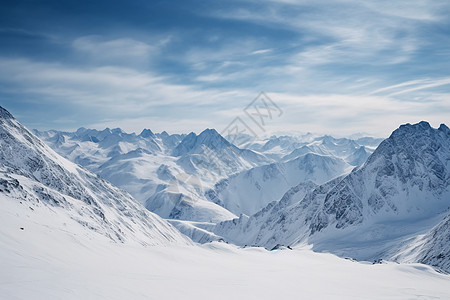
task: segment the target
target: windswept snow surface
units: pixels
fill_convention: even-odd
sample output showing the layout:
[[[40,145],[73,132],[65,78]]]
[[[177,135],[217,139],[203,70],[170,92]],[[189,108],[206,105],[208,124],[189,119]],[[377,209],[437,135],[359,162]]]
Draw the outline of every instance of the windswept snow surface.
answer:
[[[163,246],[145,247],[141,245],[113,243],[105,237],[85,230],[74,231],[77,227],[68,219],[65,226],[56,226],[61,216],[41,214],[42,219],[33,218],[28,207],[22,206],[13,212],[2,204],[0,211],[0,298],[9,300],[30,299],[121,299],[317,299],[450,299],[450,276],[438,273],[428,266],[419,264],[404,265],[393,263],[382,264],[360,263],[340,258],[330,254],[319,254],[306,249],[267,251],[260,248],[243,248],[215,242],[201,246]]]

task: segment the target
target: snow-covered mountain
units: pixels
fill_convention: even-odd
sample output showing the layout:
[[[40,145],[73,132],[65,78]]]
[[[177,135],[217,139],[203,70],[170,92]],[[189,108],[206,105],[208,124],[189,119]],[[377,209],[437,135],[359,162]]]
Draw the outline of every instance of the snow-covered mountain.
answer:
[[[224,138],[214,129],[207,129],[197,136],[195,133],[191,133],[183,139],[173,151],[172,156],[179,157],[177,162],[187,173],[194,174],[204,174],[202,177],[203,180],[209,180],[213,182],[219,179],[241,171],[272,162],[273,161],[260,154],[247,149],[241,149],[230,143]]]
[[[150,129],[145,129],[138,135],[125,133],[119,129],[107,129],[100,131],[81,128],[73,133],[52,131],[44,132],[35,131],[58,152],[73,161],[82,165],[130,193],[142,204],[150,210],[165,218],[207,222],[216,222],[234,218],[234,214],[205,198],[204,191],[212,186],[219,180],[241,171],[272,162],[264,156],[250,150],[240,149],[228,142],[213,129],[208,129],[199,134],[191,133],[187,135],[170,135],[165,132],[155,134]]]
[[[267,139],[256,141],[247,147],[277,161],[288,161],[309,153],[332,156],[343,159],[348,163],[354,166],[358,166],[362,164],[379,144],[384,139],[369,137],[359,137],[358,139],[340,138],[335,138],[328,135],[320,136],[309,133],[308,134],[296,136],[272,136]]]
[[[171,152],[185,136],[177,134],[170,135],[165,132],[154,134],[150,129],[144,129],[139,135],[126,133],[119,128],[111,129],[107,128],[101,131],[93,129],[80,128],[74,132],[62,132],[53,130],[47,131],[33,131],[37,136],[43,140],[52,148],[60,154],[72,161],[85,167],[94,172],[100,171],[103,164],[113,157],[127,153],[131,151],[142,149],[149,153],[155,154]]]
[[[315,138],[310,142],[305,143],[288,154],[283,157],[282,160],[286,161],[305,154],[306,153],[314,153],[322,155],[327,155],[341,158],[351,165],[356,166],[362,165],[374,150],[375,148],[382,140],[369,137],[354,140],[346,138],[336,138],[326,135]]]
[[[47,226],[56,230],[64,230],[76,235],[91,236],[92,239],[101,236],[117,242],[134,242],[146,245],[160,245],[172,243],[183,244],[192,243],[170,224],[156,215],[146,210],[140,205],[127,193],[115,187],[108,182],[76,165],[57,154],[32,133],[24,127],[6,110],[0,107],[0,197],[2,204],[2,213],[14,215],[18,219],[17,224],[19,230],[21,220],[38,224]],[[62,141],[63,137],[54,135],[55,141]],[[33,228],[22,228],[22,230],[33,230]]]
[[[304,197],[291,191],[286,194],[282,201],[271,203],[254,215],[220,223],[214,228],[214,233],[240,245],[258,245],[270,248],[278,244],[291,245],[304,242],[313,244],[315,250],[331,252],[360,259],[385,258],[393,258],[400,244],[405,245],[413,238],[425,234],[424,238],[429,244],[442,245],[437,248],[422,249],[415,261],[430,262],[443,268],[449,265],[442,257],[448,257],[448,239],[445,235],[448,223],[444,222],[433,229],[448,211],[450,204],[450,130],[444,125],[434,130],[426,121],[413,125],[402,125],[387,139],[381,143],[364,165],[352,171],[349,175],[335,179],[325,184],[308,191]],[[436,261],[441,251],[445,252],[441,256],[442,260]],[[286,206],[286,201],[294,204]],[[296,200],[287,201],[295,196]]]
[[[271,202],[280,199],[286,191],[300,183],[311,181],[318,184],[324,183],[351,170],[352,167],[340,158],[309,153],[286,162],[279,162],[267,165],[259,166],[243,172],[238,173],[220,181],[215,185],[213,189],[207,191],[206,195],[211,201],[220,205],[237,215],[242,214],[250,215],[255,213]]]
[[[205,190],[211,187],[214,183],[235,173],[263,164],[267,164],[271,161],[262,155],[246,149],[240,149],[229,142],[213,129],[207,129],[200,134],[191,133],[184,138],[172,152],[172,159],[179,170],[178,175],[172,171],[165,165],[163,170],[158,174],[159,177],[164,176],[171,180],[167,183],[158,185],[156,192],[146,200],[146,207],[150,210],[165,218],[201,222],[218,222],[236,217],[236,215],[217,203],[212,202],[204,196]]]
[[[150,210],[165,218],[203,222],[217,222],[233,218],[242,213],[253,213],[271,201],[281,197],[288,189],[304,180],[311,179],[321,183],[345,172],[344,167],[330,171],[322,161],[328,158],[317,159],[312,162],[305,161],[305,166],[300,167],[301,172],[297,174],[290,165],[289,161],[294,162],[307,154],[315,154],[346,161],[353,165],[361,163],[372,150],[355,141],[346,139],[337,139],[327,136],[321,137],[310,134],[298,137],[280,136],[253,143],[248,149],[241,149],[229,142],[213,129],[207,129],[198,135],[194,133],[184,135],[163,133],[154,133],[149,129],[144,129],[139,135],[126,133],[119,129],[106,129],[101,131],[81,128],[75,132],[65,132],[51,131],[35,133],[47,142],[58,153],[98,174],[129,193]],[[226,189],[225,193],[239,192],[239,199],[231,201],[211,197],[211,192],[225,182],[240,182],[247,170],[249,175],[244,179],[249,181],[251,192],[243,193],[232,183]],[[277,168],[282,178],[277,178],[275,172],[270,179],[257,179],[263,173],[267,175]],[[377,140],[370,138],[366,138],[365,145]],[[307,166],[315,170],[311,173],[305,173]],[[321,171],[324,175],[321,181],[318,175]],[[232,201],[234,205],[224,205]],[[274,184],[269,189],[271,180]],[[258,190],[258,183],[262,188]],[[312,165],[318,163],[317,167]]]

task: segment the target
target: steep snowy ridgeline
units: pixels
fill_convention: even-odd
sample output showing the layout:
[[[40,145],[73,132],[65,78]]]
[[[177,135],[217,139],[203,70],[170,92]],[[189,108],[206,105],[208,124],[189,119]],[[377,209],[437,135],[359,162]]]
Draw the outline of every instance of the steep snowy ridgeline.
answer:
[[[413,125],[403,125],[384,141],[379,146],[364,165],[343,178],[336,179],[309,192],[303,200],[290,206],[279,208],[271,204],[250,218],[243,217],[235,220],[221,223],[213,230],[216,234],[239,244],[259,245],[270,248],[278,244],[291,245],[302,241],[312,243],[316,250],[332,252],[361,259],[378,258],[384,253],[389,253],[389,247],[398,247],[397,243],[429,230],[440,221],[450,205],[450,130],[444,125],[434,130],[426,121]]]
[[[313,183],[321,184],[345,173],[350,172],[352,167],[341,159],[329,156],[325,156],[309,153],[287,162],[275,163],[253,168],[247,171],[238,173],[220,181],[214,187],[214,189],[208,190],[205,194],[209,200],[222,206],[237,215],[243,214],[250,215],[255,213],[272,201],[279,200],[288,189],[302,182],[312,181]]]
[[[0,198],[2,202],[3,214],[12,214],[52,228],[61,228],[76,235],[81,234],[91,235],[93,239],[100,234],[114,241],[127,242],[135,242],[147,245],[156,245],[172,243],[188,244],[192,243],[172,226],[159,217],[147,211],[133,200],[130,195],[120,190],[104,180],[61,157],[52,150],[11,116],[7,111],[0,107]],[[16,225],[21,228],[20,221]]]
[[[310,227],[314,231],[331,225],[337,228],[344,228],[350,225],[362,223],[365,219],[375,219],[379,221],[395,219],[397,220],[428,217],[442,212],[450,206],[450,193],[449,189],[450,177],[450,131],[444,124],[438,129],[433,129],[426,121],[413,125],[403,125],[384,141],[380,145],[367,161],[364,166],[351,173],[332,189],[324,201],[324,207],[325,219],[316,218]]]

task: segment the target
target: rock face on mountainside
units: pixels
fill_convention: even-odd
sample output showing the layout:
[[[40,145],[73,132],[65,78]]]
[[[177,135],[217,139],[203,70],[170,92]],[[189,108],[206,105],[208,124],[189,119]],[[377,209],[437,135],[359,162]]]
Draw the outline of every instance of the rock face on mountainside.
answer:
[[[324,219],[317,219],[311,225],[312,232],[331,225],[337,228],[343,228],[353,224],[358,224],[375,216],[398,218],[424,217],[444,211],[450,204],[449,192],[450,172],[450,135],[449,130],[444,124],[438,129],[433,129],[426,121],[413,125],[403,125],[384,141],[380,145],[367,161],[364,166],[353,172],[334,187],[327,195],[323,203]]]
[[[447,211],[450,205],[450,131],[444,124],[434,130],[426,121],[413,125],[407,124],[394,131],[391,136],[380,144],[364,165],[352,171],[349,175],[336,179],[309,191],[299,202],[287,206],[269,205],[254,215],[220,223],[214,230],[216,234],[239,244],[257,245],[270,248],[278,244],[291,245],[301,242],[313,243],[316,249],[367,259],[383,253],[393,253],[385,247],[398,247],[387,243],[409,239],[428,230],[427,239],[439,245],[439,250],[434,249],[429,251],[446,251],[448,244],[445,237],[446,223],[432,229]],[[439,254],[428,254],[422,249],[422,256],[416,260],[446,267],[444,260],[436,261]]]
[[[30,207],[29,218],[39,220],[39,216],[54,215],[56,221],[63,217],[78,224],[77,228],[73,227],[65,229],[76,234],[89,232],[102,235],[116,242],[136,242],[147,245],[155,245],[173,243],[187,244],[192,243],[166,221],[151,213],[135,202],[133,198],[127,193],[118,189],[106,181],[59,156],[32,133],[24,127],[8,112],[0,106],[0,198],[4,207],[12,208],[25,205]],[[52,224],[63,228],[65,223],[61,224]],[[49,219],[42,220],[46,222],[57,222]]]

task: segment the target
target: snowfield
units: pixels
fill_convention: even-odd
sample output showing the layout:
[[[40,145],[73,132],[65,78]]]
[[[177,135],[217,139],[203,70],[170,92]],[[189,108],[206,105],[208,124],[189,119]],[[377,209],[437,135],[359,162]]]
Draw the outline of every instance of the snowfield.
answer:
[[[287,297],[291,299],[450,299],[450,276],[438,273],[428,266],[419,264],[402,264],[390,263],[384,264],[358,263],[328,254],[315,253],[308,249],[302,249],[269,251],[259,248],[241,248],[216,242],[199,246],[161,246],[147,247],[131,243],[115,243],[100,234],[86,230],[77,230],[76,223],[69,223],[63,228],[50,225],[59,221],[57,215],[52,219],[45,215],[39,220],[23,216],[29,214],[29,207],[11,210],[12,202],[1,207],[0,232],[0,299],[212,299],[281,299]]]

